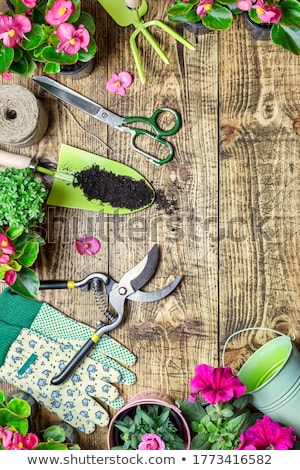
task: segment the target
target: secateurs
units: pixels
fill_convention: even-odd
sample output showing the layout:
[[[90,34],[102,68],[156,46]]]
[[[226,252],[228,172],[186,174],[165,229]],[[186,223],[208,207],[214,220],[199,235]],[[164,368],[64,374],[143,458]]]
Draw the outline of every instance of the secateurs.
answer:
[[[177,276],[170,284],[162,288],[152,292],[147,292],[139,290],[150,280],[156,269],[158,261],[158,246],[155,244],[145,257],[135,266],[122,276],[120,282],[115,282],[109,277],[101,273],[93,273],[89,275],[81,281],[73,281],[69,280],[63,281],[40,281],[40,289],[53,289],[74,288],[79,287],[85,289],[96,282],[102,281],[109,299],[110,305],[115,309],[113,313],[108,310],[104,313],[109,323],[99,322],[99,326],[84,345],[62,371],[61,373],[52,379],[51,383],[56,386],[67,379],[74,370],[99,340],[102,335],[115,329],[121,324],[124,313],[125,302],[127,299],[140,302],[150,302],[159,300],[170,294],[177,286],[181,280],[181,276]]]

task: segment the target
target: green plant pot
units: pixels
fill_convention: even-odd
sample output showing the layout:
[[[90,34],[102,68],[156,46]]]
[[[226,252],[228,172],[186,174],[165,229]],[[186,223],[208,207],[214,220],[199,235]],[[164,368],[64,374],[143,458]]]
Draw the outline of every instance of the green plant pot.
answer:
[[[253,406],[263,413],[270,416],[273,420],[294,428],[295,433],[300,438],[300,422],[297,410],[300,410],[300,353],[292,343],[288,336],[283,335],[268,342],[258,349],[245,363],[239,371],[238,376],[241,382],[247,386],[247,393],[250,394]]]

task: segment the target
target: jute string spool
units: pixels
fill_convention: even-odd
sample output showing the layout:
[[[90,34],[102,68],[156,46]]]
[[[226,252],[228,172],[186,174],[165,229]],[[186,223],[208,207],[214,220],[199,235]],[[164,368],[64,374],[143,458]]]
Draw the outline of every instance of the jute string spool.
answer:
[[[19,85],[4,85],[0,87],[0,143],[23,147],[32,145],[40,141],[47,129],[48,125],[48,116],[45,110],[41,104],[29,90]]]

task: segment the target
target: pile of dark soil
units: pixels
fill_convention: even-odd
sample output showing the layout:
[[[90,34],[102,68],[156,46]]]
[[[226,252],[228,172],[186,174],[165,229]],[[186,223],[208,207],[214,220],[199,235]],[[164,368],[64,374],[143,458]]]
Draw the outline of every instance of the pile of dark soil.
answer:
[[[90,168],[75,173],[74,188],[79,186],[88,200],[94,199],[109,204],[114,207],[125,208],[132,210],[139,209],[151,203],[154,197],[153,190],[146,183],[143,179],[139,180],[135,180],[127,176],[117,175],[101,169],[96,164]]]

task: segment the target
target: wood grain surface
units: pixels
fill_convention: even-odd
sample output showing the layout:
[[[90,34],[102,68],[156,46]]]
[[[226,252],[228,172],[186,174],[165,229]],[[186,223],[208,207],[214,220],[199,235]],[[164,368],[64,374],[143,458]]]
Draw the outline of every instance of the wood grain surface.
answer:
[[[177,26],[177,31],[196,45],[196,51],[190,51],[156,26],[151,31],[171,60],[169,65],[164,64],[144,38],[137,37],[147,79],[145,86],[139,80],[129,43],[132,27],[124,28],[117,26],[96,1],[83,0],[84,9],[92,14],[96,21],[98,50],[95,69],[91,75],[81,80],[60,76],[54,78],[121,115],[151,115],[157,107],[168,106],[180,112],[183,123],[181,130],[170,138],[175,148],[174,158],[167,164],[157,167],[131,150],[127,136],[58,101],[42,91],[29,79],[14,77],[13,81],[30,89],[47,109],[50,123],[46,134],[38,144],[22,149],[1,145],[3,149],[33,157],[46,156],[56,160],[62,142],[124,163],[134,168],[150,181],[160,197],[149,209],[129,215],[113,215],[47,206],[47,217],[42,229],[47,243],[42,249],[35,267],[41,279],[79,279],[95,271],[107,274],[117,281],[157,243],[160,253],[157,272],[144,289],[149,291],[163,287],[177,275],[182,275],[182,282],[172,294],[159,302],[147,303],[127,302],[123,324],[111,335],[137,354],[137,363],[132,368],[138,378],[134,385],[119,386],[126,401],[137,392],[154,387],[167,393],[172,399],[187,397],[190,391],[189,384],[196,365],[203,362],[216,366],[220,364],[224,343],[231,334],[245,328],[254,327],[274,328],[284,333],[299,336],[299,297],[300,287],[299,254],[299,177],[300,123],[299,58],[275,46],[269,41],[254,41],[245,28],[242,17],[236,18],[230,31],[199,35]],[[94,326],[101,315],[92,292],[74,291],[42,291],[39,297],[72,318]],[[226,350],[225,361],[237,370],[251,352],[271,336],[264,331],[253,330],[233,337]],[[111,74],[127,69],[135,79],[124,98],[106,91],[105,84]],[[84,232],[101,239],[101,250],[94,256],[79,256],[73,244]],[[92,434],[79,436],[83,449],[106,449],[106,428],[99,428]],[[149,0],[147,19],[158,19],[168,22],[165,13],[168,5],[162,1]],[[56,416],[40,409],[39,427],[57,421]],[[10,386],[0,383],[1,388],[11,390]],[[163,195],[166,205],[159,204]]]

